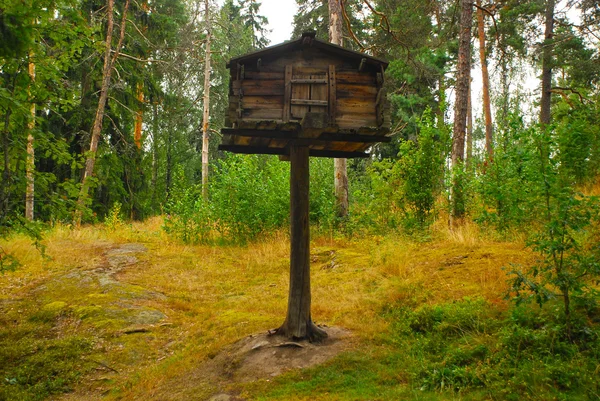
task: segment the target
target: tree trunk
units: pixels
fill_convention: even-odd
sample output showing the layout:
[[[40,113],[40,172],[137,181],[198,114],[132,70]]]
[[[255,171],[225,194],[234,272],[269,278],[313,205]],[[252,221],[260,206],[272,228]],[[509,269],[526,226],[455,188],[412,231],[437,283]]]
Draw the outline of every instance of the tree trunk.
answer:
[[[99,139],[101,133],[104,114],[111,78],[112,70],[117,59],[125,36],[126,18],[130,0],[126,0],[123,10],[120,29],[120,36],[114,53],[111,58],[113,29],[114,22],[113,17],[114,0],[107,0],[107,29],[102,81],[99,99],[90,140],[90,147],[87,156],[83,178],[74,219],[74,224],[78,227],[81,223],[81,219],[88,195],[91,175],[93,175]]]
[[[166,196],[165,201],[170,199],[172,180],[173,158],[173,133],[170,127],[167,131],[167,142],[166,157],[166,161],[165,182]]]
[[[157,186],[158,166],[158,142],[157,144],[159,127],[158,114],[158,105],[154,103],[153,108],[153,126],[152,149],[152,173],[151,177],[152,197],[152,201],[153,209],[156,205],[157,191],[156,184]]]
[[[336,203],[336,212],[338,217],[343,218],[347,217],[348,213],[348,191],[347,160],[335,158],[334,161],[334,183]],[[329,41],[334,44],[341,46],[343,45],[342,28],[342,5],[340,0],[328,0],[329,12]]]
[[[464,160],[464,152],[468,95],[470,79],[470,71],[471,67],[470,60],[470,47],[472,15],[472,6],[470,0],[460,0],[461,7],[460,32],[458,58],[457,68],[455,109],[453,133],[452,162],[453,167]]]
[[[487,157],[491,158],[493,154],[493,126],[490,99],[490,85],[487,61],[485,50],[485,31],[483,10],[479,8],[477,10],[478,31],[479,43],[479,52],[482,75],[483,93],[483,102],[485,126],[486,138],[485,146],[486,146]],[[481,0],[477,0],[478,7],[481,7]]]
[[[452,195],[452,212],[451,216],[452,220],[462,218],[464,214],[463,193],[457,177],[458,169],[462,169],[462,165],[464,161],[466,124],[468,104],[468,96],[470,81],[470,71],[471,67],[470,58],[470,46],[472,19],[472,4],[470,0],[461,0],[461,11],[459,44],[456,85],[456,95],[454,117],[452,152],[451,159],[454,172]]]
[[[210,98],[210,87],[211,39],[211,29],[210,18],[209,1],[205,0],[205,19],[207,35],[206,36],[205,59],[205,74],[204,78],[203,119],[202,150],[202,195],[205,200],[208,198],[208,185],[209,163],[209,141],[208,132],[209,128]]]
[[[313,322],[311,316],[310,265],[309,204],[309,147],[292,145],[290,151],[291,172],[290,177],[291,250],[290,261],[290,281],[287,316],[282,326],[276,332],[291,339],[308,339],[312,341],[318,340],[326,336],[325,332],[317,327]]]
[[[542,65],[542,82],[540,106],[540,123],[543,127],[551,123],[551,89],[552,81],[553,47],[552,42],[553,36],[555,0],[547,0],[546,4],[545,19],[545,39],[543,44]]]
[[[143,112],[144,94],[143,89],[143,85],[140,81],[136,87],[136,97],[139,103],[138,107],[139,107],[136,113],[134,128],[134,142],[137,148],[141,151],[142,139]]]
[[[9,136],[10,130],[10,118],[13,110],[8,106],[4,118],[4,126],[2,130],[3,165],[2,179],[0,183],[0,223],[4,223],[5,219],[9,213],[9,195],[7,189],[11,180],[10,165],[10,151],[9,153],[10,140]]]
[[[27,149],[26,172],[26,182],[25,217],[28,221],[33,221],[34,217],[34,190],[35,180],[34,176],[35,168],[35,156],[33,131],[35,127],[36,105],[31,98],[31,92],[30,95],[30,118],[27,124],[28,137],[27,138]],[[35,64],[32,60],[33,52],[30,52],[29,57],[28,73],[32,84],[35,82]]]
[[[467,117],[466,140],[466,167],[468,171],[472,165],[472,161],[473,139],[473,124],[472,101],[472,95],[471,86],[469,82],[468,96],[467,101]]]

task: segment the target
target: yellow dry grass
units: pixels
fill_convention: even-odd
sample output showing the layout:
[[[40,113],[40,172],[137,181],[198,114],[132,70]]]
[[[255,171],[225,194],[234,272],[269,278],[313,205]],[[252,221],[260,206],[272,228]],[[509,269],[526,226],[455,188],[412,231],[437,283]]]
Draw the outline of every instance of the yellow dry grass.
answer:
[[[138,257],[139,261],[119,272],[115,279],[133,288],[162,295],[134,298],[135,307],[152,308],[165,314],[167,319],[139,334],[123,335],[122,326],[108,324],[99,329],[91,322],[85,320],[79,329],[84,335],[98,337],[96,358],[120,373],[102,370],[83,380],[75,393],[65,399],[95,399],[102,396],[127,400],[204,398],[218,390],[212,384],[202,382],[197,369],[200,364],[240,338],[275,327],[282,323],[287,304],[289,238],[283,231],[248,246],[189,246],[170,239],[161,229],[162,219],[156,218],[143,223],[127,224],[110,231],[101,226],[90,226],[76,230],[61,226],[55,227],[45,241],[51,261],[43,259],[26,239],[18,236],[2,242],[0,246],[16,255],[23,265],[18,271],[0,275],[0,297],[13,300],[36,296],[35,289],[52,279],[74,270],[83,271],[93,269],[105,262],[105,251],[122,243],[139,242],[149,249]],[[417,242],[405,236],[395,235],[354,239],[323,237],[313,238],[311,253],[313,316],[317,323],[344,327],[354,332],[356,347],[367,343],[388,327],[380,312],[387,303],[401,302],[412,305],[443,302],[479,295],[500,306],[506,286],[505,272],[501,268],[512,263],[530,264],[532,257],[519,242],[487,241],[475,225],[470,224],[451,230],[439,223],[433,241]],[[66,294],[56,294],[55,298],[66,303],[73,309],[100,305],[119,306],[119,292],[79,294],[76,299]],[[44,304],[53,300],[44,298]]]

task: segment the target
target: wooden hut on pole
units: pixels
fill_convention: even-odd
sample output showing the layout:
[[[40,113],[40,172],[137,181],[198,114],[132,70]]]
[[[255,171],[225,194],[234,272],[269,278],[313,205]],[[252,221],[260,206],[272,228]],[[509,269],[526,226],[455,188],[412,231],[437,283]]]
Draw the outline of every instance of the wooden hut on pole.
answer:
[[[325,332],[314,324],[311,315],[309,227],[309,156],[344,158],[368,157],[367,149],[375,143],[391,141],[388,136],[390,124],[389,109],[384,87],[384,72],[388,62],[317,39],[312,31],[300,38],[232,59],[227,66],[230,70],[229,107],[220,150],[250,154],[275,154],[291,162],[290,196],[291,230],[290,281],[287,317],[277,333],[296,340],[307,339],[314,341],[326,336]]]

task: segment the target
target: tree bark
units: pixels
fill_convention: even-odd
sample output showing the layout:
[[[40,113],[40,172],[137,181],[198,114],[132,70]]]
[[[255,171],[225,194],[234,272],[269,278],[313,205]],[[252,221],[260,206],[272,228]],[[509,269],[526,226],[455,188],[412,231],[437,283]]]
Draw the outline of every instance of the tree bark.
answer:
[[[314,341],[326,337],[326,333],[314,324],[311,317],[310,262],[309,208],[309,147],[292,145],[290,151],[291,172],[290,177],[291,250],[290,261],[290,281],[287,316],[282,326],[278,329],[277,333],[296,340],[307,339]]]
[[[136,87],[136,97],[139,103],[138,107],[139,107],[136,113],[134,128],[134,142],[137,148],[141,151],[142,141],[142,137],[143,115],[143,104],[144,100],[143,83],[139,82]]]
[[[36,105],[31,98],[31,92],[29,89],[30,105],[30,118],[27,124],[28,137],[27,138],[26,180],[25,217],[28,221],[33,221],[34,217],[34,201],[35,197],[34,193],[35,185],[35,180],[34,176],[35,168],[35,161],[34,138],[33,131],[35,127]],[[32,85],[35,81],[35,64],[32,60],[33,52],[29,52],[29,57],[28,72]]]
[[[544,127],[551,122],[551,94],[552,79],[553,49],[552,41],[553,37],[554,17],[555,0],[547,0],[546,4],[545,19],[545,39],[543,44],[542,65],[542,74],[540,108],[540,124]]]
[[[172,182],[173,158],[173,132],[170,127],[167,131],[167,144],[166,155],[165,178],[166,196],[165,200],[169,200],[170,198]]]
[[[493,124],[491,111],[490,94],[490,85],[487,61],[485,49],[485,30],[483,10],[481,8],[481,0],[477,0],[478,9],[477,10],[478,32],[479,44],[479,52],[482,75],[482,80],[483,88],[482,88],[484,115],[486,138],[485,146],[488,158],[491,158],[493,154]]]
[[[85,169],[73,223],[77,226],[80,226],[82,216],[89,190],[91,176],[93,175],[99,139],[101,133],[104,114],[112,74],[112,70],[117,59],[125,36],[126,18],[130,0],[126,0],[123,10],[120,29],[120,36],[114,53],[111,58],[113,29],[114,21],[113,16],[114,0],[107,0],[107,28],[105,54],[104,59],[102,81],[99,99],[90,140],[90,148],[86,158]]]
[[[347,160],[334,158],[334,183],[336,203],[336,213],[338,217],[343,218],[347,217],[349,205],[348,200],[348,191]],[[329,41],[334,44],[341,46],[343,45],[342,28],[343,19],[342,18],[342,7],[341,0],[328,0],[329,14]]]
[[[471,64],[470,61],[470,47],[472,16],[472,3],[468,0],[460,0],[461,8],[460,31],[457,69],[455,109],[453,133],[452,161],[452,165],[455,166],[460,162],[464,161],[465,138],[468,96]]]
[[[158,105],[154,103],[153,108],[153,121],[152,154],[152,173],[151,177],[152,197],[152,204],[154,208],[156,205],[157,191],[156,184],[157,186],[158,166],[158,133],[159,129],[158,112]]]
[[[205,65],[203,109],[202,150],[202,195],[205,200],[208,198],[208,185],[209,163],[209,136],[210,98],[210,83],[211,47],[211,29],[210,18],[209,1],[205,0],[205,16],[206,30]]]
[[[472,92],[470,82],[469,84],[467,104],[467,116],[466,139],[466,167],[468,171],[472,165],[472,161],[473,139],[473,124],[472,101]]]
[[[451,224],[454,224],[456,220],[462,218],[464,214],[464,195],[457,175],[464,161],[466,125],[468,104],[468,96],[470,81],[470,73],[471,65],[470,60],[471,54],[470,49],[471,43],[470,43],[472,27],[472,5],[471,0],[460,0],[461,7],[460,30],[456,85],[456,94],[454,116],[453,138],[451,159],[454,174],[451,195],[452,207],[451,220]]]
[[[10,130],[10,119],[12,112],[12,108],[8,107],[4,116],[4,126],[2,130],[3,165],[2,179],[0,183],[0,223],[4,223],[5,219],[9,213],[9,196],[7,189],[11,180],[10,163],[10,151],[9,153],[10,140],[9,136]]]

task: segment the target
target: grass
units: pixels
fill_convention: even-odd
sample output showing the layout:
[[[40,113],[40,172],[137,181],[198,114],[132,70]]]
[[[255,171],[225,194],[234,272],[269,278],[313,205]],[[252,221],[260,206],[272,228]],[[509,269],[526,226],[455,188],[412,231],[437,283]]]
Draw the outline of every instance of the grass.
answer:
[[[76,230],[58,225],[45,238],[49,259],[42,258],[25,238],[15,236],[0,243],[4,249],[14,254],[23,265],[16,271],[0,275],[0,400],[41,399],[63,395],[68,399],[90,399],[101,394],[108,399],[203,399],[221,390],[219,384],[203,381],[198,366],[238,339],[280,325],[286,313],[289,245],[286,233],[277,233],[245,246],[189,246],[170,239],[161,229],[161,219],[152,219],[145,223],[89,226]],[[539,399],[598,399],[598,384],[593,380],[600,371],[597,345],[586,350],[563,341],[548,316],[541,323],[524,311],[514,312],[503,298],[507,281],[502,267],[510,263],[531,264],[534,258],[519,240],[509,242],[484,240],[476,226],[466,226],[458,232],[437,227],[431,240],[421,242],[397,235],[353,239],[325,236],[314,238],[311,245],[313,316],[318,323],[345,327],[354,333],[353,347],[327,364],[250,384],[228,384],[226,389],[249,399],[321,399],[325,400],[404,399],[426,400]],[[103,282],[97,267],[106,265],[106,250],[131,242],[143,243],[149,250],[137,255],[138,261],[115,274],[115,282]],[[166,316],[158,322],[140,322],[138,318],[150,316],[156,312]]]

